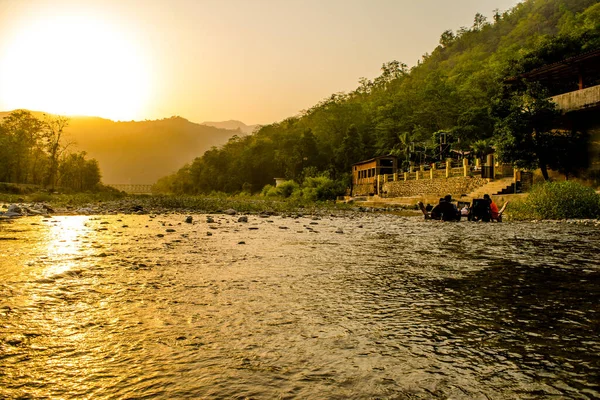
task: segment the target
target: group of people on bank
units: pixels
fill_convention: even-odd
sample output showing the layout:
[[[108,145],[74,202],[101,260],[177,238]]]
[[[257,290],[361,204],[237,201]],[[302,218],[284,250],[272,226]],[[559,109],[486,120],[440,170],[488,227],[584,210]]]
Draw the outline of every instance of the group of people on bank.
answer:
[[[451,221],[460,221],[461,217],[465,217],[470,221],[478,221],[489,222],[494,221],[501,222],[502,218],[502,214],[497,205],[487,193],[482,199],[474,199],[472,205],[466,204],[460,210],[453,202],[451,195],[447,195],[443,198],[440,198],[439,203],[434,207],[429,205],[423,211],[426,217],[434,220]]]

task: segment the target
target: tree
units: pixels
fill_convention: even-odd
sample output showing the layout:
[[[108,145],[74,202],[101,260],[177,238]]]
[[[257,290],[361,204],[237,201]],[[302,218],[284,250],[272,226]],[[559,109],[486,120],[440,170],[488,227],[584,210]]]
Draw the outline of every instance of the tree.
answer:
[[[549,180],[548,167],[554,165],[565,165],[570,162],[557,151],[561,137],[551,130],[555,125],[557,118],[560,114],[556,108],[555,103],[548,99],[547,91],[537,83],[523,82],[507,87],[508,92],[506,97],[500,100],[496,105],[495,112],[500,118],[496,128],[501,159],[522,168],[534,168],[539,167],[545,180]]]
[[[65,127],[66,128],[69,122],[68,118],[61,116],[51,117],[53,116],[46,116],[44,123],[44,130],[43,137],[46,143],[46,147],[49,158],[49,166],[45,182],[49,186],[53,189],[55,187],[59,165],[59,159],[70,144],[63,145],[62,141]]]
[[[3,146],[5,150],[3,159],[1,160],[7,177],[7,181],[18,183],[39,183],[34,179],[40,155],[39,148],[40,142],[40,138],[43,132],[43,125],[41,121],[36,118],[28,110],[15,110],[2,120],[3,132]]]
[[[487,18],[483,15],[477,12],[474,18],[473,30],[477,31],[480,30],[487,25],[489,25],[490,24],[486,22]]]
[[[452,30],[447,30],[442,33],[442,34],[439,41],[440,45],[444,47],[448,47],[449,46],[455,41],[456,37],[453,32]]]
[[[86,191],[95,189],[100,182],[100,169],[97,160],[94,159],[86,160],[86,152],[68,154],[61,162],[59,168],[59,177],[60,186],[77,191]]]

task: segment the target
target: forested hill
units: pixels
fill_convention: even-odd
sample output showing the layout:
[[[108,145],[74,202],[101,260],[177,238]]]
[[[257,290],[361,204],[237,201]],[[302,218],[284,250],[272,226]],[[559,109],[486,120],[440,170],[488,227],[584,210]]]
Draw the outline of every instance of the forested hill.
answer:
[[[213,126],[221,129],[234,130],[239,130],[243,134],[248,134],[252,133],[255,129],[259,127],[259,125],[247,125],[241,121],[233,120],[225,121],[216,122],[208,121],[202,122],[202,125]]]
[[[526,0],[505,13],[496,12],[490,22],[480,14],[475,15],[473,25],[454,32],[449,30],[441,32],[439,45],[412,68],[398,61],[385,62],[380,76],[372,80],[361,78],[357,89],[350,93],[337,93],[298,115],[275,124],[264,126],[251,136],[230,140],[223,148],[210,150],[174,175],[161,179],[159,187],[164,191],[193,192],[259,190],[278,176],[302,182],[305,177],[324,173],[337,180],[347,181],[352,163],[378,155],[391,153],[399,156],[403,164],[413,160],[431,162],[440,157],[439,144],[440,132],[445,132],[447,141],[453,150],[472,150],[476,153],[484,151],[494,144],[494,127],[497,121],[491,111],[494,100],[500,93],[503,80],[525,66],[531,67],[600,46],[600,4],[595,0]]]
[[[119,183],[153,184],[161,177],[176,171],[186,162],[190,162],[200,154],[214,146],[222,146],[234,135],[240,135],[240,131],[223,129],[191,122],[181,117],[173,117],[160,120],[121,122],[95,117],[70,117],[62,144],[71,143],[69,150],[85,151],[89,157],[98,160],[103,182],[108,184]],[[43,114],[39,112],[31,112],[40,119]],[[0,120],[10,113],[1,112]]]

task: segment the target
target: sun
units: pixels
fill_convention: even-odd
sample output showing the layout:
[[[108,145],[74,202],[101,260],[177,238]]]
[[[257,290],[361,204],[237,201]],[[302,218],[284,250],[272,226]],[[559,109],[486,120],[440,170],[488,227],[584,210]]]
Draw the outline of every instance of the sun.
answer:
[[[46,17],[31,21],[5,40],[10,40],[0,56],[0,103],[9,109],[23,108],[63,115],[82,115],[99,116],[116,120],[141,119],[148,105],[151,89],[150,65],[140,45],[129,35],[114,25],[90,15],[69,15]]]

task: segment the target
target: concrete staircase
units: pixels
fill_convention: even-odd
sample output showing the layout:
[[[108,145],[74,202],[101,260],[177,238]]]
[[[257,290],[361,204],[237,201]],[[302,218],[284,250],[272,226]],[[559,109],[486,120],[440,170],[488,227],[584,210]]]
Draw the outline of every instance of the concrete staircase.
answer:
[[[512,177],[508,177],[506,178],[498,179],[490,182],[478,188],[466,196],[472,199],[482,198],[484,194],[495,195],[507,190],[513,185],[514,181]],[[514,186],[513,189],[514,192]]]

